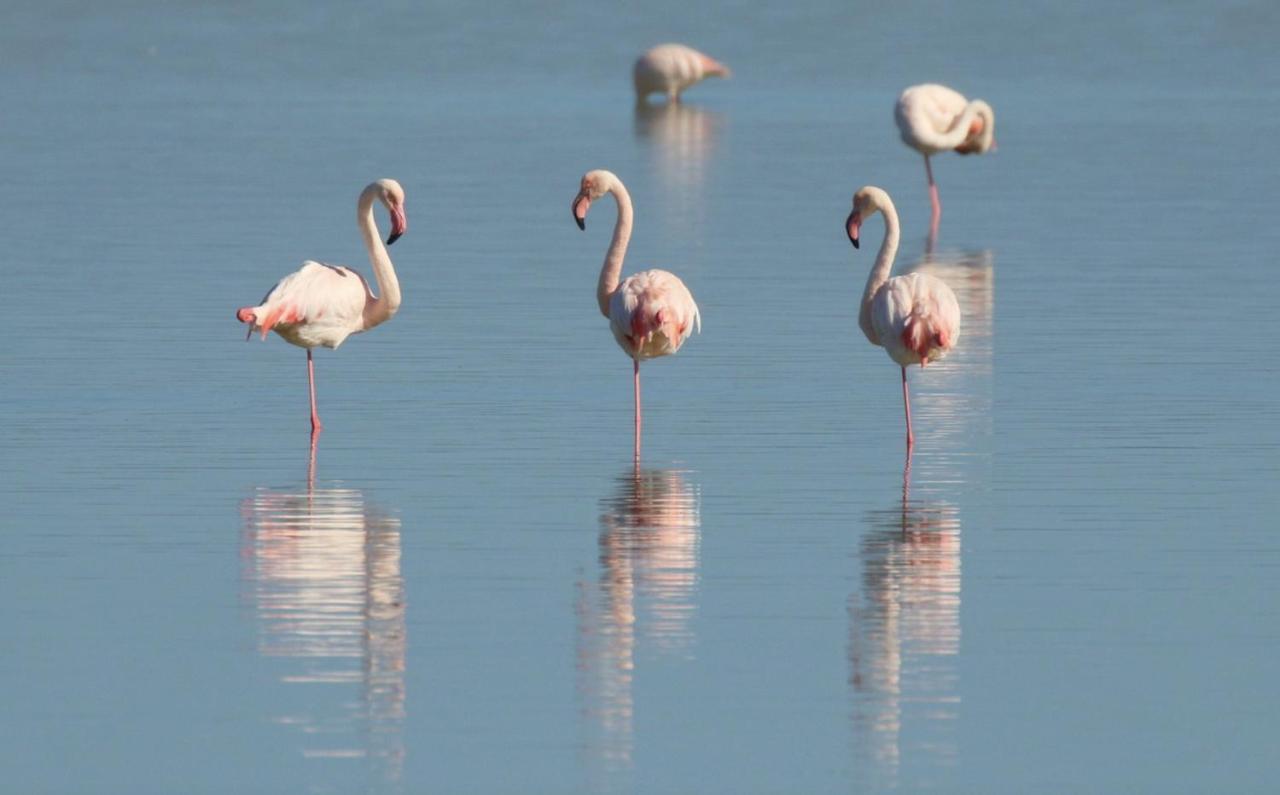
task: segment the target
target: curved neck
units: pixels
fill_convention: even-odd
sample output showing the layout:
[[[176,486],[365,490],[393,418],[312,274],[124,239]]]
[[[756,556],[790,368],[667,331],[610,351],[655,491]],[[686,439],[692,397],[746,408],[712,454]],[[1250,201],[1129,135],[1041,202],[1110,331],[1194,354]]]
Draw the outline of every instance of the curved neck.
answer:
[[[880,208],[885,220],[885,235],[874,264],[867,280],[859,312],[859,324],[864,333],[873,344],[880,344],[875,333],[871,320],[871,307],[875,295],[888,279],[898,247],[900,238],[899,221],[894,205],[886,196]]]
[[[363,314],[364,328],[369,329],[387,320],[395,314],[401,304],[401,292],[391,259],[378,231],[373,208],[375,191],[366,191],[360,195],[357,211],[357,222],[369,256],[378,288],[378,296],[369,295]]]
[[[975,118],[982,114],[982,106],[980,102],[975,100],[968,103],[947,132],[937,133],[929,144],[938,149],[952,150],[963,145],[969,138],[969,132]],[[983,117],[984,129],[989,129],[991,125],[991,120]]]
[[[620,281],[621,271],[633,225],[633,206],[625,186],[618,180],[609,189],[614,196],[619,210],[611,243],[602,266],[597,289],[597,297],[600,310],[605,317],[609,317],[609,302]]]

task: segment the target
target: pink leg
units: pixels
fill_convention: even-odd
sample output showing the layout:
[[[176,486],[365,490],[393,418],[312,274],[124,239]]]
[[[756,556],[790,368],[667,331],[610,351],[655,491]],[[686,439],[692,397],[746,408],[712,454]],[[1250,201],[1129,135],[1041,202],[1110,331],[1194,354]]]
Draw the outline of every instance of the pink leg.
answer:
[[[927,154],[924,158],[929,187],[932,211],[931,218],[931,229],[930,236],[936,239],[938,226],[941,214],[941,208],[939,195],[937,186],[932,173],[930,160]]]
[[[310,397],[311,413],[311,423],[313,435],[321,430],[323,427],[317,412],[315,392],[314,371],[312,353],[311,349],[307,349],[307,354]]]
[[[317,441],[319,433],[318,430],[313,430],[310,439],[309,459],[307,473],[307,483],[308,493],[310,494],[314,488],[316,465],[316,459]]]
[[[901,367],[902,379],[902,386],[907,429],[907,439],[906,437],[908,452],[914,447],[914,439],[912,429],[911,415],[909,403],[909,395],[905,367]]]
[[[637,463],[640,457],[641,443],[641,430],[642,420],[640,390],[639,365],[638,358],[634,362],[634,410],[635,414],[634,427],[634,456]]]

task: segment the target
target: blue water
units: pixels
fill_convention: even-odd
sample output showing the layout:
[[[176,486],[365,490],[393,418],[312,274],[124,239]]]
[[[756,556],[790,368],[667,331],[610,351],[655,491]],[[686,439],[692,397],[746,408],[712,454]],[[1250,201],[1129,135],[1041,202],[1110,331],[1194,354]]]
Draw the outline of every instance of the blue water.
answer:
[[[17,792],[1264,792],[1276,778],[1280,432],[1274,347],[1280,179],[1271,142],[1280,134],[1280,10],[1270,4],[1090,3],[748,7],[732,4],[530,5],[43,3],[1,10],[0,260],[10,340],[0,354],[0,748],[1,790]],[[410,232],[391,249],[405,297],[389,324],[315,356],[323,434],[309,459],[304,352],[275,339],[247,344],[233,314],[308,257],[369,269],[352,220],[360,187],[385,175],[405,185]],[[693,289],[706,324],[675,358],[645,364],[645,456],[631,465],[631,372],[592,300],[613,210],[603,201],[583,234],[567,212],[583,171],[609,167],[628,184],[638,213],[626,269],[669,267]],[[843,235],[853,191],[870,183],[894,195],[905,231],[897,269],[928,269],[956,289],[966,325],[952,356],[911,376],[917,449],[906,469],[897,368],[856,329],[857,303],[881,230],[873,218],[856,253]],[[898,142],[891,105],[903,86],[936,79],[995,106],[998,152],[935,160],[944,209],[939,241],[926,253],[928,202],[921,159]],[[682,108],[633,109],[629,62],[649,44],[685,40],[731,65],[735,77],[692,88]]]

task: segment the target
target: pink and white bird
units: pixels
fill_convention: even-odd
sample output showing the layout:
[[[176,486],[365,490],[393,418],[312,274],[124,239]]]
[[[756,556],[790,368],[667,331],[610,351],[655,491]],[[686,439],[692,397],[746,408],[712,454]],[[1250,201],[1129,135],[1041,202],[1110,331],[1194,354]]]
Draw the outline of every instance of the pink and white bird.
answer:
[[[962,154],[981,154],[996,148],[994,133],[995,120],[992,108],[982,100],[968,100],[956,91],[938,84],[921,84],[904,89],[895,107],[895,119],[904,143],[922,154],[924,158],[932,208],[931,235],[936,238],[937,225],[941,214],[941,206],[929,159],[931,155],[950,150]]]
[[[945,356],[957,344],[960,334],[961,318],[957,299],[949,286],[941,280],[923,273],[913,273],[889,278],[900,239],[899,219],[892,201],[886,192],[878,187],[866,186],[857,191],[853,199],[853,209],[846,221],[846,230],[853,247],[859,248],[860,228],[866,219],[877,212],[883,213],[885,221],[885,236],[866,284],[859,312],[859,326],[872,344],[882,346],[901,369],[904,407],[906,418],[908,451],[914,444],[905,366],[913,364],[924,366]]]
[[[643,102],[648,95],[654,93],[664,94],[670,102],[678,102],[683,91],[708,77],[730,78],[731,73],[728,67],[703,53],[681,44],[670,43],[656,46],[638,58],[632,70],[637,101]]]
[[[607,194],[613,194],[619,210],[614,231],[598,280],[597,299],[600,311],[610,322],[610,328],[618,344],[633,361],[635,456],[638,461],[640,452],[641,414],[639,369],[640,361],[676,353],[695,330],[700,331],[700,313],[690,291],[678,277],[668,271],[655,269],[638,272],[620,281],[621,271],[633,224],[633,208],[629,194],[619,178],[608,170],[593,170],[583,175],[580,189],[571,206],[573,217],[579,228],[585,230],[585,220],[591,204]]]
[[[319,346],[336,349],[349,335],[369,330],[391,318],[401,305],[401,291],[391,260],[378,232],[373,210],[374,200],[383,204],[390,214],[391,232],[385,245],[393,244],[408,229],[404,208],[405,194],[399,183],[391,179],[380,179],[367,186],[360,194],[357,205],[357,223],[366,246],[380,295],[374,294],[359,273],[345,266],[335,266],[309,260],[297,271],[281,279],[257,306],[246,306],[237,310],[236,319],[250,325],[249,335],[260,330],[263,340],[272,330],[289,343],[307,349],[307,360],[313,437],[322,427],[316,405],[312,349]]]

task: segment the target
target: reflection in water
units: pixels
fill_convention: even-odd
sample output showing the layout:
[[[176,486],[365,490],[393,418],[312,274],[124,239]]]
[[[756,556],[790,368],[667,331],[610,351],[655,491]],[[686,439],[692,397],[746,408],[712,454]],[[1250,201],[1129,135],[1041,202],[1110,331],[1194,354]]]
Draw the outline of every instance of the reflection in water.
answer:
[[[706,211],[703,188],[722,121],[719,114],[682,103],[640,104],[635,107],[635,131],[638,138],[650,144],[656,172],[664,192],[663,212],[670,215],[667,221],[688,220],[700,221]]]
[[[871,514],[860,552],[863,570],[862,589],[849,598],[851,683],[854,699],[853,719],[856,745],[865,769],[884,786],[896,786],[904,750],[915,755],[914,766],[931,768],[953,764],[956,756],[955,722],[960,704],[956,659],[960,648],[961,555],[959,518],[954,505],[909,500],[910,457],[905,468],[901,506]],[[910,732],[904,744],[904,725]]]
[[[295,694],[296,713],[274,715],[275,722],[295,727],[301,734],[302,754],[308,758],[365,760],[370,775],[385,784],[400,781],[405,754],[401,732],[405,714],[405,600],[400,565],[400,521],[370,508],[359,490],[344,488],[308,488],[293,491],[259,490],[241,503],[245,526],[242,538],[246,595],[255,606],[259,624],[259,653],[287,661],[280,681],[305,687]]]
[[[866,769],[886,786],[897,786],[900,765],[926,771],[954,764],[957,752],[955,725],[959,707],[957,660],[960,648],[961,560],[960,517],[956,506],[937,498],[959,482],[982,477],[975,467],[990,447],[992,400],[994,308],[994,270],[992,252],[927,254],[906,271],[928,273],[946,282],[956,294],[963,320],[961,341],[950,356],[928,367],[928,377],[919,379],[913,393],[913,412],[921,419],[917,426],[927,435],[917,467],[917,499],[911,500],[912,459],[907,456],[900,503],[888,510],[871,514],[860,549],[862,584],[849,600],[851,685],[853,690],[855,740]]]
[[[944,359],[928,366],[927,377],[915,379],[912,385],[912,411],[919,419],[917,426],[928,437],[921,449],[931,452],[922,462],[927,480],[954,480],[956,457],[971,457],[973,451],[988,448],[974,436],[991,437],[994,324],[994,257],[990,250],[975,252],[943,252],[925,255],[904,271],[929,274],[944,281],[956,295],[962,318],[962,330],[959,345]],[[943,471],[929,471],[940,465]]]
[[[584,715],[594,727],[585,745],[593,769],[606,775],[631,768],[633,741],[633,681],[638,643],[666,655],[689,656],[695,639],[691,623],[696,606],[700,537],[699,492],[678,470],[637,469],[618,478],[616,492],[603,502],[599,542],[600,582],[579,585],[577,668]]]

